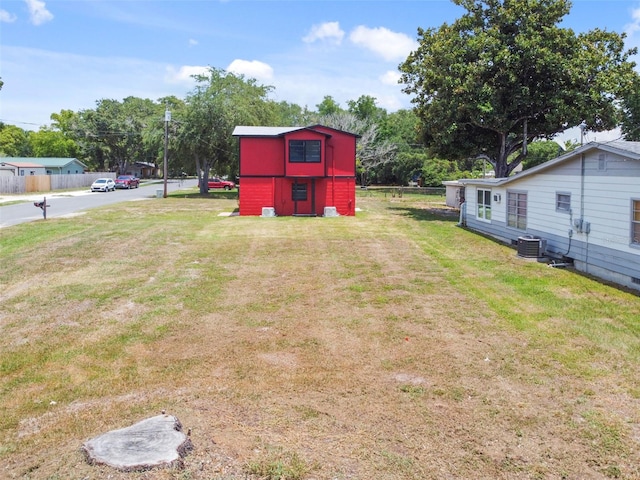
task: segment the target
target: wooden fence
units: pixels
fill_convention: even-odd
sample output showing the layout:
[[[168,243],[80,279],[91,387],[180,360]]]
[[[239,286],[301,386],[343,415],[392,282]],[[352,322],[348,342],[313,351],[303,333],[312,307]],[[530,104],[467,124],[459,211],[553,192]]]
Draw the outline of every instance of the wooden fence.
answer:
[[[375,192],[382,193],[386,196],[396,197],[394,196],[402,197],[403,194],[439,195],[445,195],[446,190],[445,187],[423,187],[401,186],[369,186],[365,188],[359,187],[356,189],[359,190],[361,195],[367,195],[365,194]]]
[[[88,187],[98,178],[116,178],[116,174],[111,172],[92,172],[83,174],[55,175],[10,176],[0,176],[0,194],[21,194],[28,193],[47,192],[59,190],[64,190]]]

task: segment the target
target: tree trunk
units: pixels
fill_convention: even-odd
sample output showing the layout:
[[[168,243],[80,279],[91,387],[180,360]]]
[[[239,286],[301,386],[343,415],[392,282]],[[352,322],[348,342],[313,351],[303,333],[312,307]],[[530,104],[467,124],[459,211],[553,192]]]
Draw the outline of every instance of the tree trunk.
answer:
[[[139,422],[129,427],[111,431],[87,441],[82,447],[87,461],[90,465],[106,465],[125,472],[143,471],[158,467],[183,467],[183,459],[193,448],[189,435],[183,434],[181,422],[175,416],[162,414]]]
[[[506,158],[497,158],[495,161],[494,170],[495,174],[495,178],[503,178],[508,177],[511,171],[507,163]]]
[[[195,161],[196,165],[196,170],[198,178],[198,182],[199,190],[201,195],[208,193],[208,178],[205,178],[204,172],[202,168],[201,169],[201,164],[200,159],[198,154],[194,154]]]

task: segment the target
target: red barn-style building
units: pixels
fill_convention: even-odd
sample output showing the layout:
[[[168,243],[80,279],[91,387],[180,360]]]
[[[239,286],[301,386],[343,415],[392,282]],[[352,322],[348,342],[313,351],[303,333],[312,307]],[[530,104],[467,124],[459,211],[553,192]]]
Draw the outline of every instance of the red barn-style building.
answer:
[[[264,215],[266,211],[282,216],[312,216],[355,215],[356,143],[358,135],[320,125],[305,127],[271,127],[237,126],[232,134],[239,138],[239,169],[240,183],[239,194],[239,215]]]

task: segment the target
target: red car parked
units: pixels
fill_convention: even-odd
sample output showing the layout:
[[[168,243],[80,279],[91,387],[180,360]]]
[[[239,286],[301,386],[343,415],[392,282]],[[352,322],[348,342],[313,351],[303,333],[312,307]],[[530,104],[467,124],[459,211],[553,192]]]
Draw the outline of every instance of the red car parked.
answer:
[[[139,179],[133,175],[121,175],[116,178],[115,183],[115,189],[124,189],[139,188]]]
[[[236,187],[235,183],[231,181],[224,180],[218,177],[213,177],[208,180],[208,187],[209,189],[218,188],[223,188],[226,190],[230,190]]]

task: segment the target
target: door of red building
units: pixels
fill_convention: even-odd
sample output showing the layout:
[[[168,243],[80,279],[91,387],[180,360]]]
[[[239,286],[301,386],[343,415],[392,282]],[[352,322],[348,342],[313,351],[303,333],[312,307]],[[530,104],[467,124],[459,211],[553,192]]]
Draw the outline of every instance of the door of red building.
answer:
[[[309,179],[295,179],[292,184],[291,188],[292,188],[293,214],[295,216],[312,216],[316,215],[315,210],[315,181],[314,177]]]

